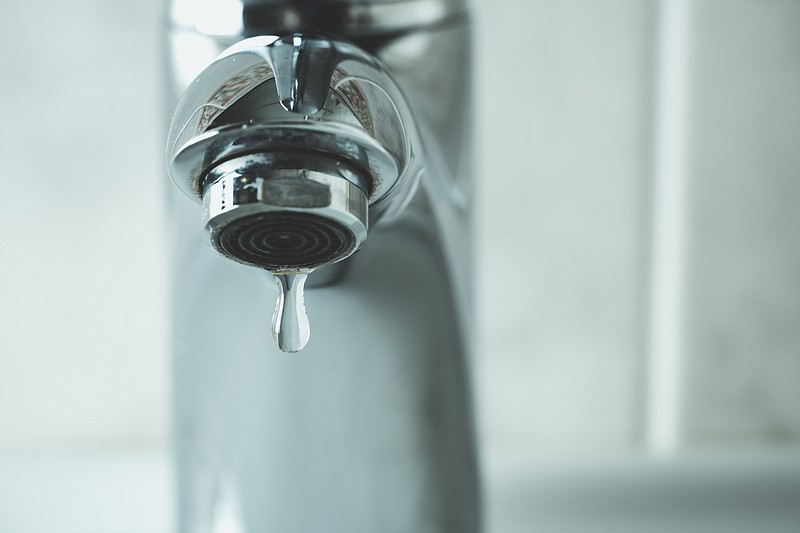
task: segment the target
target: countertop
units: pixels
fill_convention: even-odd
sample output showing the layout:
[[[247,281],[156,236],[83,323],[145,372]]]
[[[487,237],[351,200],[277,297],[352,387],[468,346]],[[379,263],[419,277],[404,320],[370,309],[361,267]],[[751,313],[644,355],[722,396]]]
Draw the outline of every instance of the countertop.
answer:
[[[800,449],[749,452],[695,453],[667,459],[658,459],[642,455],[551,457],[541,455],[527,459],[506,454],[484,462],[488,533],[569,532],[659,533],[663,532],[794,533],[800,530]],[[74,450],[0,451],[0,533],[167,533],[174,530],[171,464],[164,450]]]

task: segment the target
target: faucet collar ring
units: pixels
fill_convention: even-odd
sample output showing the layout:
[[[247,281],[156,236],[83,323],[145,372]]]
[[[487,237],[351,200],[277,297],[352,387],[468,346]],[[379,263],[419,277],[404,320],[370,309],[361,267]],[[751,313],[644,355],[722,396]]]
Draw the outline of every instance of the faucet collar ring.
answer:
[[[372,204],[392,191],[400,175],[399,162],[375,140],[357,128],[344,124],[297,122],[275,122],[267,124],[239,124],[220,128],[200,134],[178,149],[171,163],[170,174],[178,187],[187,195],[199,202],[203,195],[203,183],[208,172],[221,163],[245,155],[273,152],[288,152],[318,154],[363,170],[367,178],[367,197]]]

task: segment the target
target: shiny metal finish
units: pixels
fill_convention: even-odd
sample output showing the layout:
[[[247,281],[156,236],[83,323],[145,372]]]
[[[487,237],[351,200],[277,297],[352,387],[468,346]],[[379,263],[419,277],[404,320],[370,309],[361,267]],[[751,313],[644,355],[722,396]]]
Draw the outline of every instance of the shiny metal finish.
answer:
[[[402,202],[416,184],[418,163],[412,156],[415,128],[411,114],[397,86],[374,58],[351,44],[320,37],[296,34],[282,38],[254,37],[232,46],[198,76],[184,95],[173,118],[168,147],[169,170],[174,183],[189,196],[203,201],[205,226],[215,249],[231,259],[274,272],[306,272],[338,262],[360,248],[367,236],[367,203],[375,205],[374,217],[381,216],[383,204]],[[290,261],[272,246],[250,244],[264,253],[244,253],[241,246],[230,246],[221,238],[248,221],[250,238],[275,235],[263,225],[275,220],[279,212],[312,215],[316,228],[332,231],[338,243],[327,256],[313,246],[306,247],[309,258],[295,257]],[[282,234],[287,243],[292,242],[289,232]],[[260,220],[258,232],[252,228],[255,220]],[[290,234],[301,241],[299,231]]]
[[[200,74],[184,95],[173,118],[167,156],[172,181],[186,194],[200,201],[207,174],[219,163],[239,156],[256,153],[270,153],[262,159],[262,164],[285,170],[292,153],[299,169],[308,169],[304,154],[322,154],[329,160],[343,161],[366,175],[366,192],[372,204],[383,200],[403,181],[403,191],[412,190],[416,177],[409,169],[413,164],[410,145],[415,129],[410,112],[398,87],[373,58],[353,45],[324,38],[296,34],[285,38],[265,37],[248,39],[228,49],[211,65]],[[325,65],[324,69],[309,68],[315,62]],[[283,154],[279,163],[274,154]]]
[[[472,327],[470,277],[472,169],[470,138],[469,37],[462,2],[410,0],[387,2],[247,2],[211,0],[175,3],[169,37],[174,114],[167,155],[173,181],[184,194],[204,206],[203,221],[213,246],[235,261],[224,260],[201,245],[197,206],[177,196],[171,199],[174,260],[174,356],[176,441],[181,532],[264,531],[375,533],[478,533],[481,523],[469,377]],[[333,267],[301,265],[295,251],[308,258],[319,251]],[[271,331],[266,315],[278,291],[279,303]],[[278,273],[279,287],[265,278],[263,268]],[[285,351],[303,351],[288,357],[271,343],[271,335]],[[287,322],[281,310],[302,320]],[[257,11],[278,15],[250,17]],[[305,304],[297,293],[306,288]]]
[[[274,272],[310,272],[316,268],[334,263],[346,258],[360,248],[367,238],[367,197],[365,191],[352,181],[337,175],[307,170],[269,170],[261,172],[247,161],[233,160],[219,166],[227,168],[217,170],[222,176],[206,187],[203,196],[203,220],[212,245],[222,254],[239,262]],[[239,159],[251,159],[247,156]]]

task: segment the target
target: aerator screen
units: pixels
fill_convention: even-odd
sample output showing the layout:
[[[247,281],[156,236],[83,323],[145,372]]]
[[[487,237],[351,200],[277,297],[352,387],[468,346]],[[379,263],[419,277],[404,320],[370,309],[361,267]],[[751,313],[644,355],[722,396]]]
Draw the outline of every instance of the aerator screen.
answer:
[[[214,243],[220,251],[236,260],[272,271],[300,270],[311,269],[331,263],[350,254],[357,245],[355,234],[345,226],[324,216],[292,211],[272,211],[252,215],[233,221],[218,234],[218,242]]]

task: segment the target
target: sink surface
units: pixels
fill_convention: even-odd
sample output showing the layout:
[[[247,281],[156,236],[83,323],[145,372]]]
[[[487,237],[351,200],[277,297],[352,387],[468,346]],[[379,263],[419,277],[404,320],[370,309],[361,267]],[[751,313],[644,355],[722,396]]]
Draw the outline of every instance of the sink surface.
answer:
[[[519,533],[537,531],[552,533],[610,532],[617,533],[695,533],[796,533],[800,531],[800,450],[779,451],[694,453],[667,459],[642,456],[555,458],[541,458],[527,461],[508,458],[487,462],[487,499],[490,533]]]
[[[492,454],[485,460],[487,533],[590,533],[604,532],[623,533],[797,533],[800,529],[800,449],[745,452],[689,454],[663,460],[641,455],[586,457],[538,456],[534,458],[511,454]],[[162,450],[100,450],[0,451],[0,532],[26,533],[167,533],[173,530],[171,467],[167,453]]]

